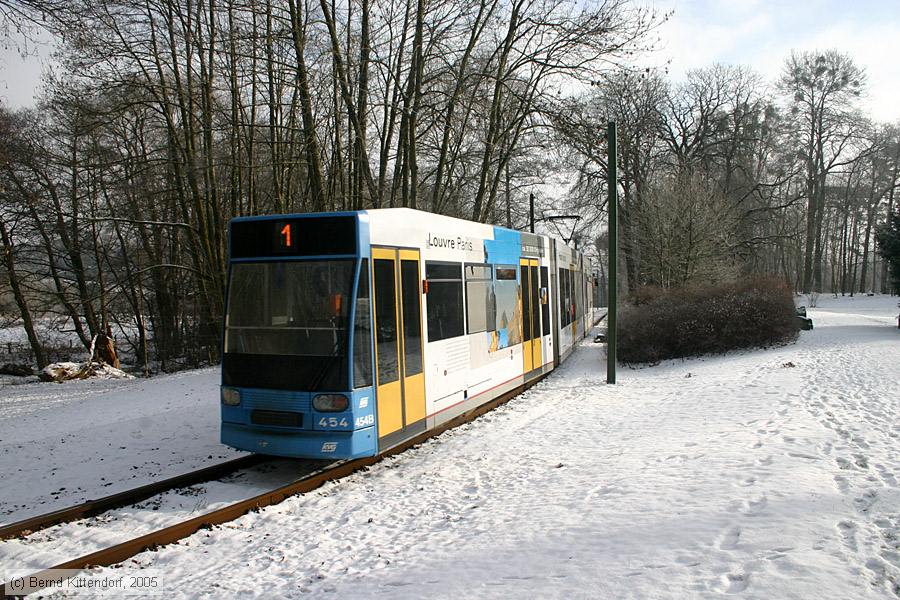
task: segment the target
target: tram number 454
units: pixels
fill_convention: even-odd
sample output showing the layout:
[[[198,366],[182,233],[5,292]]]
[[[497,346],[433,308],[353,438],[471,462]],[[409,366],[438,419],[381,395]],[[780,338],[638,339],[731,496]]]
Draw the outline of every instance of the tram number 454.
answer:
[[[334,417],[322,417],[318,423],[319,426],[325,428],[330,428],[347,427],[349,423],[345,417],[340,418]]]
[[[324,428],[346,428],[349,424],[346,417],[321,417],[318,423],[319,427]],[[375,419],[374,414],[370,414],[359,417],[355,419],[355,427],[358,428],[374,425]]]

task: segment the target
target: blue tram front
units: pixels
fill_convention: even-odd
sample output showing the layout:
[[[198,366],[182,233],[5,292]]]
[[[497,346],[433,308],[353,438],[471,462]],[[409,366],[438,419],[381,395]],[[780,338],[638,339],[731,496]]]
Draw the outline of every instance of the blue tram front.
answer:
[[[234,219],[230,229],[230,254],[222,371],[222,442],[238,449],[274,455],[346,458],[374,455],[377,449],[373,390],[368,268],[368,222],[357,213],[333,213],[327,216],[255,217]]]

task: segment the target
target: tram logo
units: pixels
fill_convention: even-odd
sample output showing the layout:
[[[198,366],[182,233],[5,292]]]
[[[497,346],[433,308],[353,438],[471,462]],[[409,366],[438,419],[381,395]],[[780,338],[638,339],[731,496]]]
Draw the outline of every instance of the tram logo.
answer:
[[[322,445],[321,452],[324,453],[333,453],[337,448],[337,442],[327,442]]]

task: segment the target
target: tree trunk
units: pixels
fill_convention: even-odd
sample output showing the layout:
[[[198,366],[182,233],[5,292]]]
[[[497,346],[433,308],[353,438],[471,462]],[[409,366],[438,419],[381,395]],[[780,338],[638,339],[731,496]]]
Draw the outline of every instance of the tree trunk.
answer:
[[[39,369],[46,367],[49,363],[45,352],[37,337],[29,304],[20,285],[20,280],[15,267],[14,249],[11,237],[4,221],[0,218],[0,239],[3,243],[2,261],[6,269],[7,278],[20,314],[27,337]]]
[[[302,0],[289,0],[288,4],[292,23],[292,34],[297,64],[297,80],[304,134],[304,144],[311,203],[313,210],[320,211],[325,209],[326,197],[322,174],[319,146],[308,79],[308,71],[305,59],[306,29],[300,8]]]

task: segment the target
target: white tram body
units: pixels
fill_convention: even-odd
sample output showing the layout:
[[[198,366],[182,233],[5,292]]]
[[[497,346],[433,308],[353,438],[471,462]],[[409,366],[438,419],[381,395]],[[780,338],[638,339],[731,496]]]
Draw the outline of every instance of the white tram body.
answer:
[[[553,238],[398,207],[356,212],[245,218],[232,221],[222,394],[222,442],[237,448],[266,454],[322,458],[350,458],[378,454],[549,372],[564,360],[590,328],[591,302],[590,265],[580,252]]]

